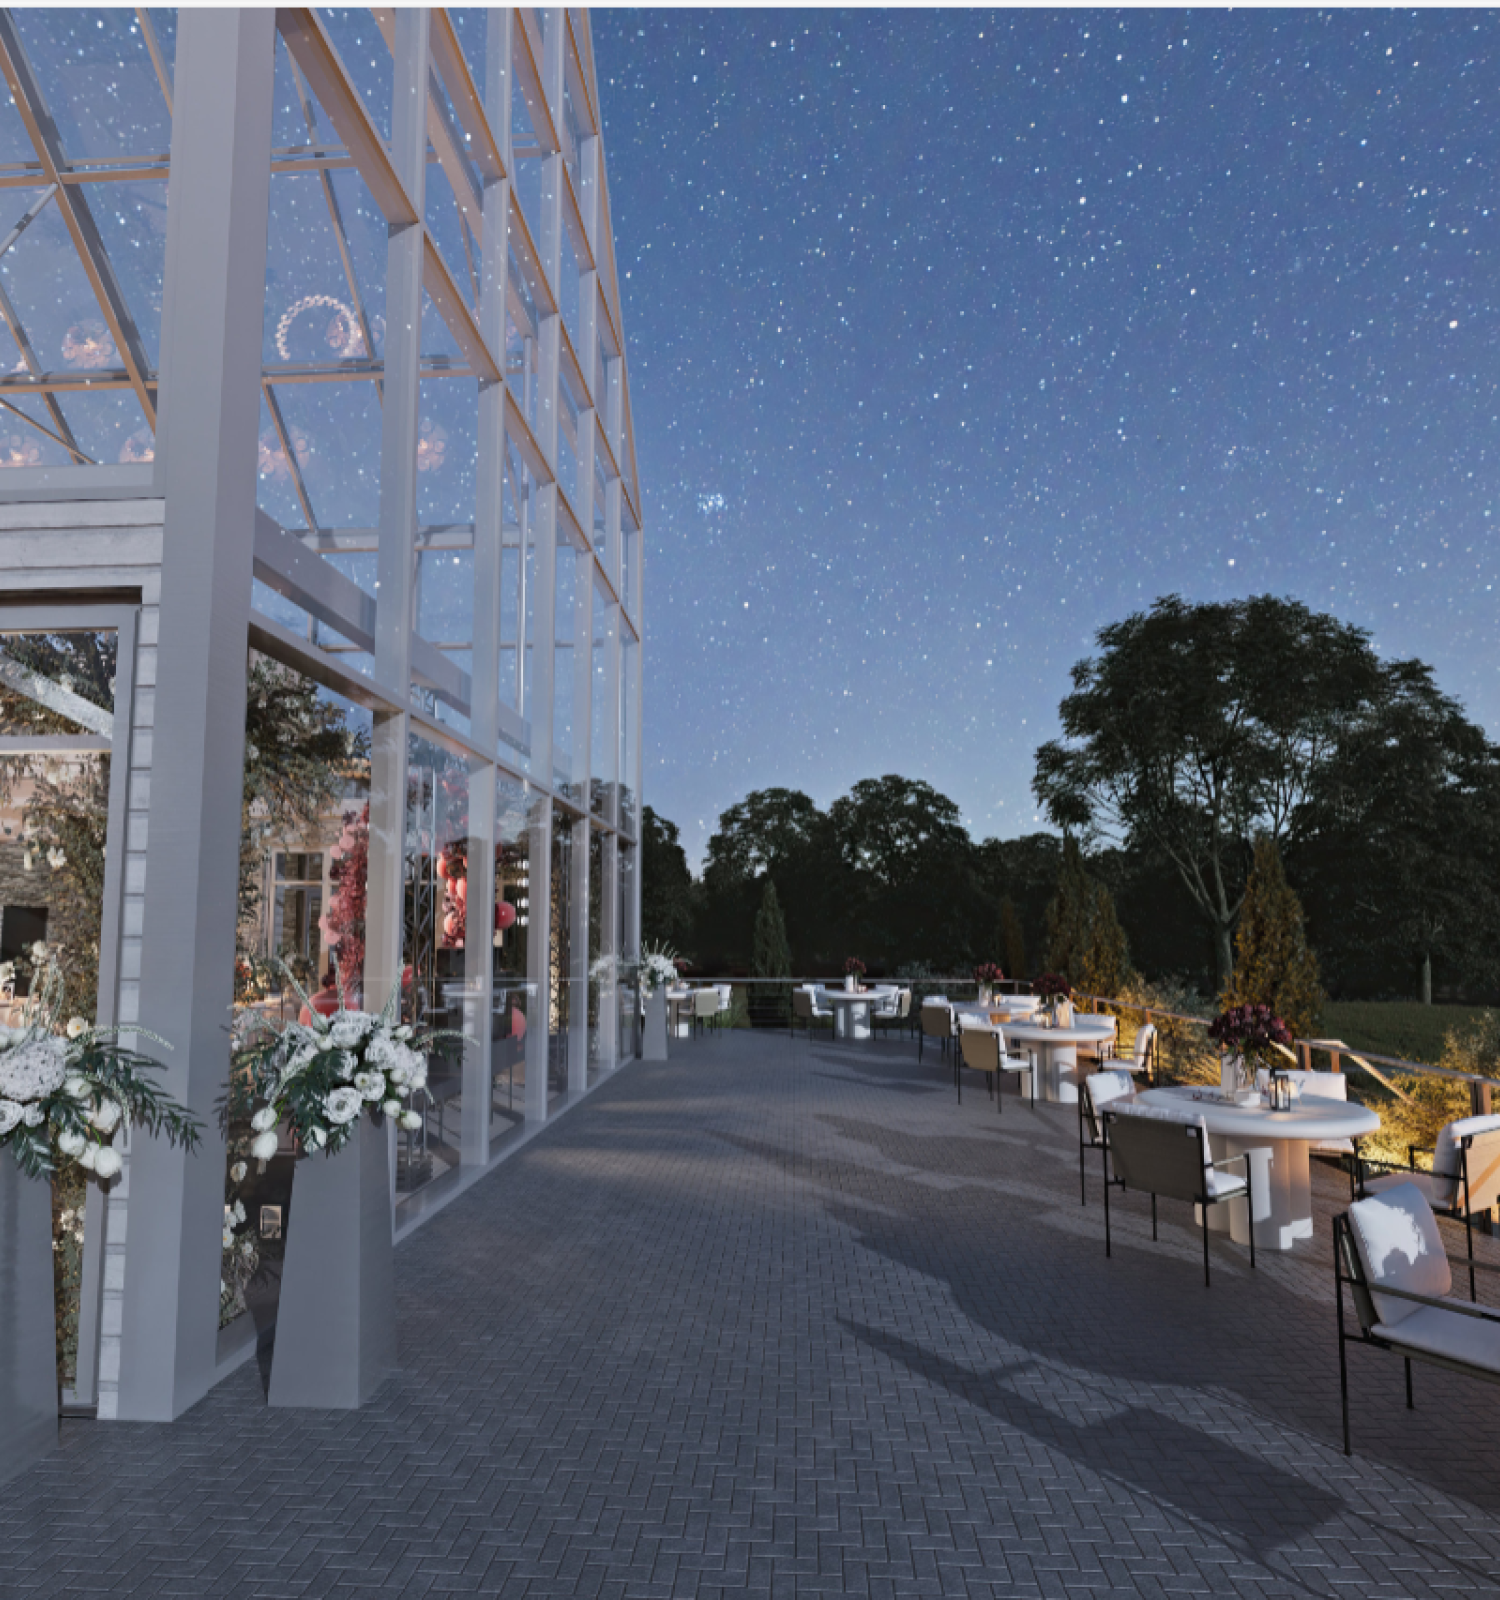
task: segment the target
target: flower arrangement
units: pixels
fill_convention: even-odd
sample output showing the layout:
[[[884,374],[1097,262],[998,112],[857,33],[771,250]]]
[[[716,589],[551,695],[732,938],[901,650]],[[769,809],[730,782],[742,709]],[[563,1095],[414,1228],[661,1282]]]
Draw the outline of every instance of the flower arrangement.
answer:
[[[851,956],[844,962],[844,971],[847,976],[852,976],[856,978],[863,978],[867,971],[865,963],[858,956]]]
[[[998,964],[991,962],[984,962],[973,969],[974,982],[982,987],[990,988],[1004,980],[1004,973]]]
[[[123,1161],[112,1140],[120,1125],[131,1122],[190,1150],[200,1139],[199,1123],[146,1076],[162,1063],[117,1044],[118,1028],[95,1028],[76,1015],[63,1024],[60,1005],[64,977],[54,962],[46,962],[17,1027],[0,1026],[0,1147],[10,1147],[22,1172],[38,1179],[54,1171],[53,1148],[105,1182],[119,1174]],[[139,1029],[130,1030],[158,1044],[166,1043]]]
[[[341,989],[339,1009],[326,1016],[319,1013],[291,974],[283,967],[284,976],[298,995],[309,1021],[292,1021],[279,1030],[266,1028],[248,1038],[236,1061],[246,1076],[241,1080],[256,1108],[249,1118],[252,1132],[248,1153],[263,1164],[277,1153],[279,1124],[287,1122],[305,1152],[337,1153],[354,1135],[360,1113],[367,1110],[377,1123],[386,1115],[408,1130],[420,1127],[423,1117],[409,1106],[410,1096],[427,1086],[427,1051],[437,1042],[464,1037],[451,1030],[418,1030],[397,1020],[400,989],[395,986],[381,1014],[346,1007]]]
[[[1291,1033],[1282,1019],[1266,1005],[1248,1003],[1228,1008],[1209,1024],[1209,1036],[1223,1049],[1239,1056],[1246,1062],[1265,1061],[1272,1057],[1275,1045],[1289,1045],[1293,1042]]]
[[[639,985],[643,998],[652,995],[660,988],[676,981],[678,977],[677,957],[669,945],[663,944],[653,949],[648,947],[643,950],[639,970]]]
[[[1043,1001],[1052,1004],[1062,1000],[1070,999],[1072,994],[1071,986],[1063,975],[1051,972],[1041,974],[1036,984],[1036,991]]]

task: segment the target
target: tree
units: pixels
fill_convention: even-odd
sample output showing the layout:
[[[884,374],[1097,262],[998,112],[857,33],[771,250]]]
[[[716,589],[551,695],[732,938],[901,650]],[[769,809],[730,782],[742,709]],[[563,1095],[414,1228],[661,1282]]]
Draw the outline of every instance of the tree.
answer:
[[[1070,836],[1064,842],[1063,858],[1054,897],[1047,909],[1047,970],[1062,974],[1073,986],[1086,993],[1111,996],[1119,993],[1131,977],[1128,943],[1108,887],[1087,872],[1077,839]]]
[[[1073,689],[1059,707],[1065,740],[1049,741],[1038,750],[1033,789],[1055,823],[1140,850],[1158,852],[1172,864],[1213,934],[1221,987],[1228,987],[1233,971],[1232,931],[1242,902],[1253,834],[1284,837],[1346,732],[1378,696],[1386,677],[1365,631],[1312,612],[1298,602],[1266,595],[1235,602],[1191,605],[1174,595],[1097,633],[1100,654],[1073,667]]]
[[[1095,881],[1093,885],[1093,905],[1089,921],[1088,938],[1081,960],[1078,985],[1084,992],[1111,997],[1119,995],[1133,978],[1128,941],[1117,914],[1113,895],[1105,884]]]
[[[667,945],[682,952],[692,949],[693,881],[677,825],[663,818],[649,805],[643,808],[640,846],[641,892],[641,936],[644,943],[652,946]]]
[[[1063,855],[1054,895],[1046,910],[1046,970],[1064,975],[1072,983],[1079,981],[1094,908],[1093,885],[1083,866],[1081,851],[1076,838],[1069,836],[1064,841]]]
[[[788,979],[791,975],[791,954],[787,939],[784,920],[774,880],[767,876],[759,910],[755,919],[754,936],[753,971],[755,976],[764,979]],[[783,1011],[787,1002],[787,987],[784,983],[761,985],[763,998],[774,1000],[778,1015]]]
[[[1426,665],[1410,660],[1390,665],[1382,695],[1350,731],[1336,761],[1322,775],[1291,848],[1299,880],[1307,880],[1315,924],[1338,937],[1337,959],[1344,982],[1357,973],[1367,987],[1393,983],[1404,990],[1418,974],[1421,999],[1431,1003],[1434,957],[1488,990],[1495,985],[1494,951],[1500,940],[1500,749],[1466,717],[1458,703],[1438,690]]]
[[[999,919],[995,936],[995,943],[1002,969],[1010,979],[1024,979],[1027,975],[1027,965],[1024,932],[1013,901],[1008,896],[1001,899]]]
[[[1317,1028],[1324,1000],[1317,960],[1307,941],[1301,904],[1287,881],[1278,847],[1268,835],[1257,839],[1236,940],[1237,961],[1232,981],[1221,996],[1224,1007],[1246,1004],[1264,1004],[1283,1019],[1295,1037],[1311,1037]]]

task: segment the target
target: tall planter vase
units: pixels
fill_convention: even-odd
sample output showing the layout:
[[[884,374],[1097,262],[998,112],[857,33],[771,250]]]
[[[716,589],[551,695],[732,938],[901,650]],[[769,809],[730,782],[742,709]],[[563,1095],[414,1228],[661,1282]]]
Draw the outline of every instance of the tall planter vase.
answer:
[[[667,1033],[667,1000],[664,988],[659,987],[644,998],[644,1018],[642,1048],[642,1059],[650,1061],[664,1061],[668,1059]]]
[[[0,1483],[21,1472],[58,1444],[58,1402],[50,1182],[23,1175],[8,1147],[0,1151]]]
[[[362,1111],[357,1135],[336,1156],[306,1155],[296,1163],[286,1231],[286,1244],[268,1399],[271,1406],[354,1409],[364,1404],[396,1365],[390,1162],[387,1126],[377,1127]]]

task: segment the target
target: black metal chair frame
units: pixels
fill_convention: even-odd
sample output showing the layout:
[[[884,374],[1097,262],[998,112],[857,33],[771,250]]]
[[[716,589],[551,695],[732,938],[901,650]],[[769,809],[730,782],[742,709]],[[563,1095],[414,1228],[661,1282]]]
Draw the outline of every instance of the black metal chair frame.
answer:
[[[961,1105],[961,1071],[963,1067],[963,1033],[968,1032],[988,1035],[996,1041],[997,1065],[994,1072],[995,1080],[993,1090],[997,1105],[997,1114],[1003,1114],[1003,1105],[1001,1099],[1001,1078],[1005,1070],[1027,1070],[1030,1075],[1030,1101],[1034,1110],[1037,1073],[1037,1066],[1034,1052],[1027,1050],[1028,1068],[1006,1068],[1000,1063],[1004,1060],[1018,1061],[1022,1058],[1014,1052],[1001,1052],[999,1048],[1000,1034],[988,1029],[978,1028],[969,1030],[958,1030],[954,1037],[956,1047],[953,1052],[954,1062],[954,1077],[958,1101]],[[987,1081],[990,1075],[988,1069],[980,1068],[984,1071]]]
[[[1346,1346],[1352,1343],[1401,1355],[1404,1361],[1407,1410],[1414,1409],[1412,1362],[1416,1360],[1499,1384],[1500,1374],[1373,1334],[1372,1330],[1381,1323],[1372,1298],[1377,1294],[1437,1307],[1450,1313],[1500,1323],[1500,1310],[1390,1287],[1371,1285],[1363,1271],[1347,1211],[1333,1218],[1333,1236],[1344,1455],[1351,1455],[1350,1418]],[[1347,1332],[1344,1301],[1345,1286],[1352,1292],[1360,1333]],[[1487,1263],[1470,1261],[1471,1281],[1473,1270],[1500,1272],[1500,1267]]]
[[[1087,1076],[1079,1086],[1078,1101],[1081,1205],[1086,1206],[1086,1151],[1096,1148],[1104,1152],[1104,1178],[1106,1189],[1112,1182],[1123,1187],[1118,1180],[1109,1178],[1106,1133],[1102,1118],[1103,1108],[1096,1107],[1088,1094]]]
[[[1455,1181],[1454,1202],[1445,1208],[1432,1207],[1434,1215],[1463,1221],[1465,1228],[1471,1299],[1477,1300],[1474,1272],[1476,1267],[1474,1259],[1472,1220],[1475,1214],[1467,1205],[1470,1189],[1468,1177],[1468,1152],[1475,1135],[1463,1135],[1458,1143],[1459,1170],[1458,1174],[1440,1173],[1433,1169],[1431,1176]],[[1418,1151],[1435,1156],[1435,1149],[1419,1146],[1408,1146],[1408,1165],[1404,1168],[1398,1164],[1360,1157],[1357,1144],[1353,1167],[1358,1180],[1351,1185],[1351,1196],[1356,1188],[1360,1199],[1366,1196],[1365,1169],[1377,1168],[1393,1172],[1416,1172],[1415,1155]],[[1457,1200],[1461,1192],[1466,1205],[1461,1210]],[[1487,1206],[1481,1214],[1488,1219],[1489,1210]]]
[[[898,988],[895,1013],[880,1014],[872,1005],[870,1018],[872,1038],[894,1026],[899,1034],[904,1029],[911,1029],[913,1015],[918,1011],[913,996],[904,1017],[900,1012],[901,994],[911,995],[909,988]]]
[[[1208,1207],[1244,1198],[1249,1214],[1250,1268],[1255,1269],[1253,1171],[1249,1154],[1209,1163],[1203,1127],[1193,1124],[1166,1123],[1161,1125],[1181,1128],[1185,1135],[1192,1133],[1196,1138],[1201,1171],[1211,1167],[1227,1170],[1231,1165],[1243,1162],[1245,1173],[1245,1189],[1243,1194],[1208,1196],[1206,1182],[1201,1191],[1186,1202],[1200,1206],[1205,1286],[1210,1287],[1209,1233],[1207,1219]],[[1100,1148],[1104,1165],[1105,1187],[1106,1257],[1111,1257],[1111,1239],[1109,1193],[1111,1182],[1109,1178],[1109,1128],[1129,1115],[1110,1111],[1107,1106],[1103,1109],[1104,1141]],[[1157,1194],[1151,1193],[1153,1240],[1158,1240]],[[1114,1181],[1124,1190],[1128,1184],[1117,1176]]]

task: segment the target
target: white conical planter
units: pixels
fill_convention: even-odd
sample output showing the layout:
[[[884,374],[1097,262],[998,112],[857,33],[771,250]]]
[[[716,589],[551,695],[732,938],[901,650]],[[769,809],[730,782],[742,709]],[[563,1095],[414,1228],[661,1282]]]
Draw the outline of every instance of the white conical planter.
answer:
[[[286,1231],[286,1242],[269,1391],[271,1406],[353,1409],[365,1403],[396,1365],[389,1132],[361,1113],[358,1133],[336,1156],[306,1155],[296,1163]]]
[[[650,1061],[664,1061],[668,1059],[667,999],[664,988],[659,987],[644,998],[642,1059]]]
[[[50,1181],[23,1175],[8,1147],[0,1151],[0,1483],[20,1472],[58,1444],[58,1401]]]

